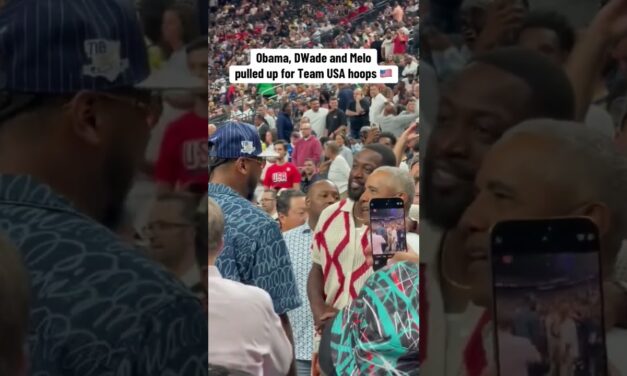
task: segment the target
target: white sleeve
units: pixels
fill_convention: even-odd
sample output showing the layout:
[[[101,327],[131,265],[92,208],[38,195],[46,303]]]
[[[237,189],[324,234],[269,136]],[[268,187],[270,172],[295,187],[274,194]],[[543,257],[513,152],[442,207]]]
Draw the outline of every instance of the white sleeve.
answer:
[[[292,346],[283,328],[279,317],[274,310],[269,295],[264,295],[265,324],[267,327],[268,353],[264,356],[263,363],[264,375],[282,375],[287,374],[291,365],[293,357],[293,351]]]

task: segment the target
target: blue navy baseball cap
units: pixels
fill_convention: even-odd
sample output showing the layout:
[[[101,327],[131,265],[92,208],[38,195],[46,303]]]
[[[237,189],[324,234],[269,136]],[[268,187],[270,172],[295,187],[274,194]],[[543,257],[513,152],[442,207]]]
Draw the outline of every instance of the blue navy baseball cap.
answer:
[[[209,157],[225,159],[232,159],[252,157],[259,157],[262,152],[262,147],[259,135],[257,129],[251,124],[230,121],[225,123],[209,138]]]
[[[65,0],[10,0],[0,10],[0,91],[16,93],[41,94],[70,94],[85,90],[108,90],[133,87],[147,78],[150,72],[145,44],[133,0],[91,0],[87,1]]]

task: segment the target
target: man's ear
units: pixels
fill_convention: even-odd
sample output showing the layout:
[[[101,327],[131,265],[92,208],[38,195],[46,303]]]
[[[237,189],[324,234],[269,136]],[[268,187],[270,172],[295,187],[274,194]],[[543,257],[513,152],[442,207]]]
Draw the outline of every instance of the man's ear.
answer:
[[[235,164],[235,168],[236,172],[242,175],[246,175],[248,172],[248,168],[245,163],[243,158],[240,158],[236,160]]]
[[[102,137],[100,133],[100,128],[98,123],[96,107],[97,105],[97,93],[83,91],[78,93],[66,106],[66,111],[71,121],[72,131],[75,136],[87,143],[92,145],[96,145],[102,142]]]

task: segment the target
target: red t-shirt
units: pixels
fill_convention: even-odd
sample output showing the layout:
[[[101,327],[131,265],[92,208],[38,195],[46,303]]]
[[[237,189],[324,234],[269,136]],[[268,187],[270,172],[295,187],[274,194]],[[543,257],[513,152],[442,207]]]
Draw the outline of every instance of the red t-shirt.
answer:
[[[155,168],[155,181],[164,182],[183,189],[196,188],[201,190],[200,185],[207,189],[208,175],[208,153],[207,130],[207,119],[198,116],[190,111],[169,124],[165,132]]]
[[[396,54],[404,54],[407,48],[408,37],[404,35],[401,36],[397,35],[393,40],[393,53]]]
[[[297,168],[294,164],[287,162],[280,166],[277,164],[271,166],[267,169],[264,180],[264,186],[268,188],[279,189],[287,188],[288,189],[292,189],[295,183],[301,183],[301,176]]]

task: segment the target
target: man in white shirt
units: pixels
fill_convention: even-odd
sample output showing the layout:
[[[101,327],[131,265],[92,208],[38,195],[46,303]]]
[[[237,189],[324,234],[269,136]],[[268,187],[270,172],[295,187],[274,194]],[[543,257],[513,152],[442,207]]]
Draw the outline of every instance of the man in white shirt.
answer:
[[[530,365],[541,362],[541,355],[528,338],[513,335],[513,324],[510,317],[501,317],[498,321],[498,339],[501,374],[511,376],[529,376],[528,370]]]
[[[224,221],[220,207],[209,197],[208,202],[208,226],[209,230],[208,243],[209,260],[208,273],[208,318],[209,322],[208,339],[208,358],[210,364],[223,366],[233,370],[243,371],[255,376],[272,375],[285,375],[289,370],[293,355],[293,349],[282,327],[280,319],[274,311],[271,299],[267,292],[259,288],[222,278],[214,262],[223,247]]]
[[[410,55],[407,55],[405,59],[405,66],[401,74],[402,78],[403,76],[403,81],[407,84],[409,84],[408,76],[416,77],[418,72],[418,63],[416,58]]]
[[[345,198],[348,187],[348,179],[351,168],[348,163],[340,154],[341,150],[338,144],[334,141],[328,141],[325,145],[324,149],[325,157],[328,160],[324,163],[329,164],[327,178],[335,184],[338,188],[341,198]]]
[[[369,118],[370,124],[378,124],[377,120],[384,107],[387,100],[385,96],[381,93],[381,89],[379,85],[375,84],[370,87],[370,92],[371,102],[369,112]]]
[[[310,101],[310,109],[304,112],[303,116],[309,118],[311,126],[317,137],[322,137],[326,128],[326,118],[329,110],[325,108],[321,108],[318,99],[314,99]]]

